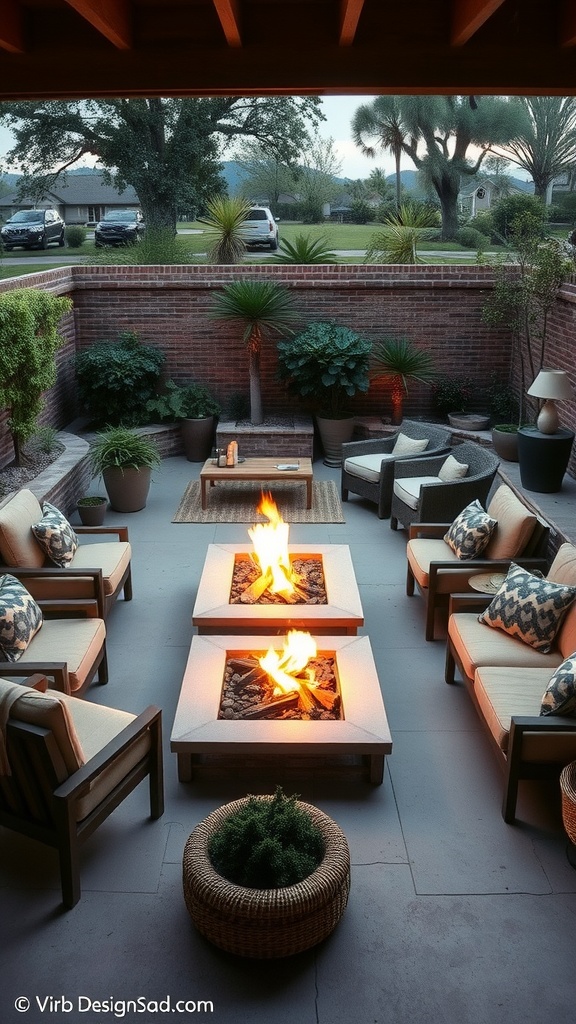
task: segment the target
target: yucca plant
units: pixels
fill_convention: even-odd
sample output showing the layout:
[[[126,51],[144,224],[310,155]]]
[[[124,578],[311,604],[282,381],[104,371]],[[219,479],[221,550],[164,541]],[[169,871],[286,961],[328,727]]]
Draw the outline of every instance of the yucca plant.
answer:
[[[291,333],[291,325],[296,322],[298,314],[294,307],[292,295],[284,286],[268,281],[257,279],[240,279],[225,286],[220,294],[216,295],[211,315],[215,319],[230,321],[243,330],[243,338],[249,353],[250,409],[251,423],[257,425],[263,423],[260,374],[260,360],[263,337],[269,332],[276,332],[280,334]]]
[[[276,257],[274,262],[284,264],[334,264],[338,262],[335,253],[328,248],[328,240],[324,235],[314,239],[309,235],[297,234],[293,242],[283,238],[280,243],[281,254]]]
[[[383,380],[391,383],[392,423],[396,425],[402,423],[404,398],[408,391],[407,380],[411,378],[426,384],[434,383],[438,375],[430,355],[405,338],[390,338],[381,341],[373,345],[370,362],[370,380]]]
[[[243,226],[250,209],[250,204],[244,199],[237,197],[226,197],[218,196],[207,203],[207,216],[200,221],[208,226],[209,230],[206,234],[206,238],[208,245],[207,256],[209,262],[221,265],[236,264],[240,262],[246,251]]]
[[[389,214],[382,230],[372,237],[366,250],[365,263],[388,263],[413,265],[424,263],[424,259],[417,254],[417,243],[430,236],[431,229],[437,226],[438,216],[436,211],[421,205],[406,203],[401,205],[397,213]]]

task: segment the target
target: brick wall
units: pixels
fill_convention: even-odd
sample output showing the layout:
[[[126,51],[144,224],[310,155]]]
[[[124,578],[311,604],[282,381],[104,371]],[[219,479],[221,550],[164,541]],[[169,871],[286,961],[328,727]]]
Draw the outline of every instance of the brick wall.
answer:
[[[430,352],[441,372],[470,374],[479,384],[474,411],[485,411],[483,392],[493,369],[506,378],[510,362],[510,333],[485,326],[481,312],[494,277],[489,267],[465,266],[370,267],[362,265],[286,266],[266,264],[252,267],[126,267],[80,266],[28,276],[25,283],[72,295],[75,310],[62,327],[68,341],[58,355],[58,383],[48,396],[43,419],[61,428],[70,421],[74,399],[72,354],[100,339],[114,339],[120,330],[136,330],[144,343],[158,346],[167,354],[167,375],[179,380],[193,377],[209,384],[223,404],[236,392],[248,393],[247,354],[237,328],[209,319],[215,289],[241,276],[270,278],[293,289],[304,327],[310,319],[333,318],[377,342],[387,336],[405,336]],[[562,292],[552,317],[547,363],[567,370],[575,384],[576,288],[568,285]],[[265,412],[286,413],[302,409],[277,378],[274,339],[263,344],[262,381]],[[368,394],[355,397],[352,410],[364,416],[390,414],[389,397],[384,383],[373,383]],[[432,413],[431,388],[413,382],[405,404],[405,415],[426,417]],[[576,403],[566,403],[561,412],[564,425],[575,427]],[[6,461],[6,441],[0,423],[0,457]],[[22,286],[22,279],[0,283],[0,289]]]

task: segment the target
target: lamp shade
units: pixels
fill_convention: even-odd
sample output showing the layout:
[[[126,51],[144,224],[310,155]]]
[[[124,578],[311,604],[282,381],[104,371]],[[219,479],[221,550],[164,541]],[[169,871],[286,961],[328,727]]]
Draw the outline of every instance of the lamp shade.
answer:
[[[546,368],[542,368],[531,386],[528,390],[527,394],[531,396],[544,399],[563,400],[568,400],[574,397],[574,391],[567,375],[565,371],[561,370]]]

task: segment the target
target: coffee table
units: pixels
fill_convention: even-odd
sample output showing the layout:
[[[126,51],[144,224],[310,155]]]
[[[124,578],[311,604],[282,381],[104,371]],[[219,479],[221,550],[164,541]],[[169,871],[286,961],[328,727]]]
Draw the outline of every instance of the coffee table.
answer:
[[[312,487],[313,473],[311,458],[283,457],[278,458],[268,457],[248,457],[233,467],[218,467],[211,459],[207,460],[200,472],[201,496],[201,503],[202,509],[207,509],[207,485],[214,486],[216,482],[252,481],[266,483],[279,480],[300,482],[306,484],[306,509],[312,509]],[[297,469],[280,469],[279,466],[292,466],[297,466]]]
[[[367,763],[370,782],[378,786],[383,780],[385,755],[392,753],[392,741],[369,637],[321,636],[317,638],[318,651],[330,653],[335,658],[344,717],[340,720],[282,720],[278,719],[230,720],[218,718],[227,657],[241,657],[250,652],[264,652],[271,646],[282,649],[284,636],[193,636],[184,674],[170,741],[170,749],[177,754],[179,781],[191,781],[195,765],[200,765],[203,754],[225,761],[231,758],[244,765],[251,759],[280,761],[329,758],[344,759],[346,769],[352,755]]]

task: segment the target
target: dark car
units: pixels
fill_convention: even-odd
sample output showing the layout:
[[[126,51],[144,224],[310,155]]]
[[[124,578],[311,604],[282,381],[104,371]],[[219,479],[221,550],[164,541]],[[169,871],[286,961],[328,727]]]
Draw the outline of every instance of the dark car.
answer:
[[[140,211],[127,209],[109,210],[102,220],[97,223],[95,230],[95,246],[114,245],[124,245],[135,244],[144,233],[144,222]]]
[[[10,218],[0,231],[3,246],[6,251],[10,251],[15,247],[45,249],[51,244],[55,243],[64,247],[65,237],[65,225],[57,211],[52,209],[41,209],[39,210],[23,210],[16,213]]]

